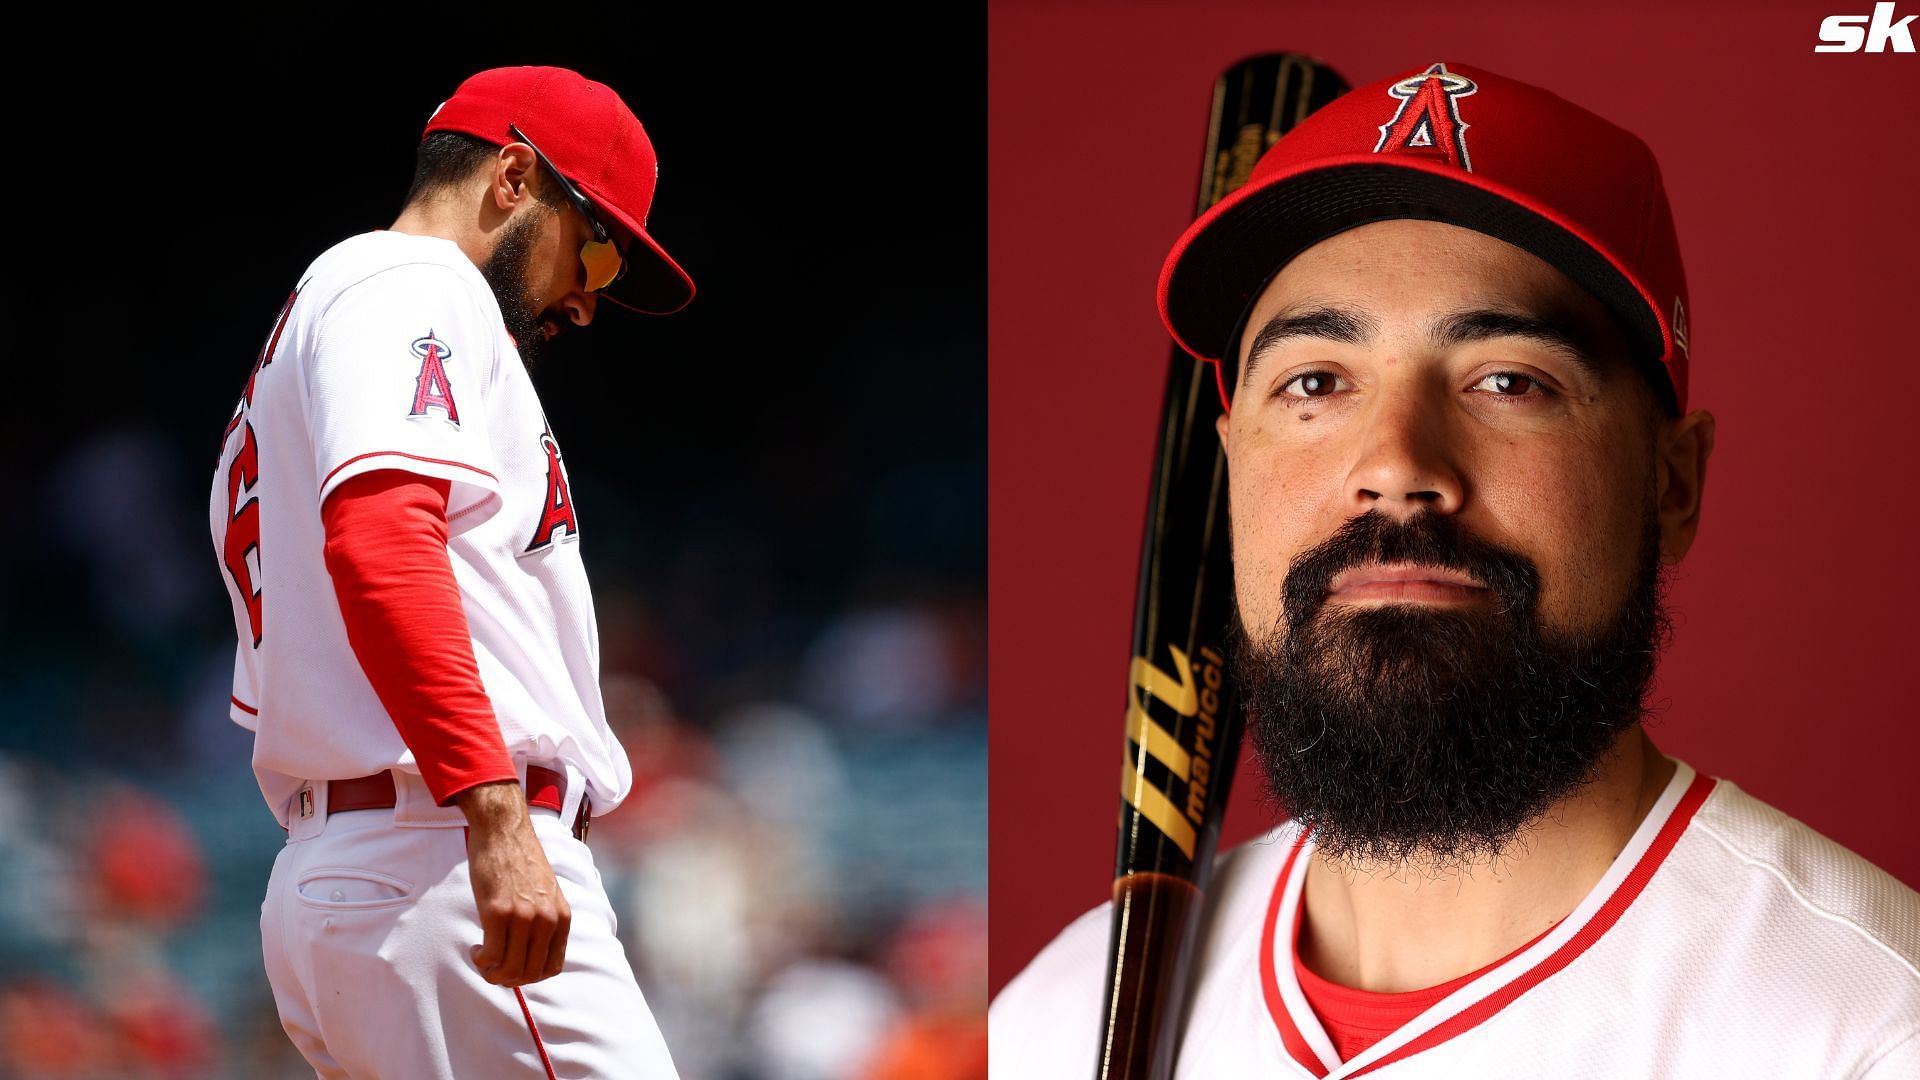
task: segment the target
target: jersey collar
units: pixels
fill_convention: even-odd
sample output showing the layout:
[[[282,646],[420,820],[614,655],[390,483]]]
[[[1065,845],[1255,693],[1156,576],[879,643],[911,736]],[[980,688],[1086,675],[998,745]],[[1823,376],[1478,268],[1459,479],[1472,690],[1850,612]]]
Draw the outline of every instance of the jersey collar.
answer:
[[[1422,1014],[1343,1064],[1299,986],[1292,966],[1294,940],[1276,932],[1279,926],[1294,927],[1313,844],[1309,832],[1300,830],[1277,878],[1265,917],[1259,951],[1260,979],[1266,1004],[1285,1051],[1307,1076],[1337,1080],[1362,1076],[1471,1030],[1582,954],[1616,923],[1658,869],[1717,781],[1676,760],[1677,770],[1630,840],[1581,904],[1545,936],[1434,1004]]]

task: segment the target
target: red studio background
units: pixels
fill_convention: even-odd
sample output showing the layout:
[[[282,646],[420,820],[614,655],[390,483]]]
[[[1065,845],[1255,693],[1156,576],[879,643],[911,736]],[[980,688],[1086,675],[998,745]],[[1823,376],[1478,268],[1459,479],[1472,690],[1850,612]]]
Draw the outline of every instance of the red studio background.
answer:
[[[1873,10],[1869,0],[1552,7],[1535,3],[990,3],[990,345],[991,985],[994,993],[1073,917],[1106,899],[1113,867],[1127,657],[1155,423],[1169,342],[1153,306],[1157,270],[1191,215],[1212,81],[1225,66],[1255,51],[1304,50],[1330,62],[1355,86],[1434,60],[1475,64],[1545,87],[1639,134],[1657,153],[1673,204],[1693,297],[1691,403],[1719,419],[1700,534],[1670,593],[1676,636],[1660,667],[1650,733],[1661,749],[1794,815],[1913,886],[1920,886],[1920,728],[1911,699],[1920,579],[1911,569],[1920,453],[1912,438],[1919,377],[1912,328],[1920,270],[1912,192],[1920,189],[1920,143],[1911,132],[1920,55],[1814,54],[1822,17]],[[1222,846],[1244,841],[1274,823],[1243,760]]]

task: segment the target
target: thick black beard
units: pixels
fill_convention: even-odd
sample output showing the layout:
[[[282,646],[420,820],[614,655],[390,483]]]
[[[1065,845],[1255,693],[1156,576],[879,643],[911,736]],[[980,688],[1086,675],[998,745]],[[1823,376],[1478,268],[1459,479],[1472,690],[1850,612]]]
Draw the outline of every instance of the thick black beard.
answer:
[[[1561,633],[1540,625],[1538,572],[1530,560],[1466,533],[1452,516],[1421,512],[1401,523],[1373,511],[1350,519],[1334,536],[1294,559],[1284,584],[1285,632],[1252,642],[1237,613],[1228,634],[1231,663],[1248,716],[1250,743],[1279,805],[1312,831],[1318,852],[1353,866],[1461,866],[1499,856],[1554,804],[1592,781],[1616,739],[1644,717],[1643,700],[1672,625],[1663,605],[1666,576],[1659,560],[1659,527],[1650,500],[1637,572],[1628,596],[1606,624],[1589,632]],[[1397,603],[1368,607],[1324,606],[1331,580],[1343,570],[1372,561],[1436,565],[1470,573],[1492,590],[1492,604],[1464,609]]]
[[[546,351],[547,338],[542,325],[542,304],[529,288],[527,270],[541,219],[553,212],[543,207],[533,213],[526,213],[505,227],[493,251],[479,269],[495,295],[506,328],[513,338],[524,365],[531,370]]]

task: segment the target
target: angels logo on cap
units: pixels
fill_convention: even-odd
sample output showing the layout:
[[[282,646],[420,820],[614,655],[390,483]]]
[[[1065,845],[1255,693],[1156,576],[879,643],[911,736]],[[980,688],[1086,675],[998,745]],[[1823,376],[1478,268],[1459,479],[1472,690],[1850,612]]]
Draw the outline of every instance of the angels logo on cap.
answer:
[[[1471,173],[1472,168],[1465,141],[1465,131],[1469,126],[1459,115],[1457,99],[1477,92],[1477,84],[1464,76],[1447,71],[1444,62],[1436,62],[1422,73],[1393,84],[1387,89],[1390,96],[1399,99],[1399,105],[1392,119],[1379,127],[1380,137],[1373,152],[1406,152],[1442,160]]]
[[[1157,293],[1161,316],[1177,343],[1197,358],[1215,364],[1221,401],[1228,408],[1243,319],[1274,274],[1303,251],[1340,232],[1390,218],[1443,221],[1500,239],[1547,262],[1599,300],[1624,328],[1634,356],[1672,416],[1685,411],[1690,344],[1685,278],[1671,206],[1652,149],[1635,134],[1558,94],[1475,65],[1425,62],[1352,90],[1307,117],[1260,155],[1245,184],[1207,210],[1178,238],[1163,265]]]

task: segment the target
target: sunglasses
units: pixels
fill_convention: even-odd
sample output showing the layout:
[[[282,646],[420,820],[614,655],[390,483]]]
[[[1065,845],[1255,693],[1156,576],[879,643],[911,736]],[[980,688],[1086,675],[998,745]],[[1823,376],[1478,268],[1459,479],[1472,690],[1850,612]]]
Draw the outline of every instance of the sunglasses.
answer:
[[[586,290],[590,292],[602,290],[624,276],[627,266],[608,230],[594,211],[592,203],[559,172],[539,149],[515,126],[510,124],[509,129],[515,138],[532,148],[538,161],[553,176],[568,199],[584,216],[592,228],[594,239],[584,242],[579,254],[587,276]]]

